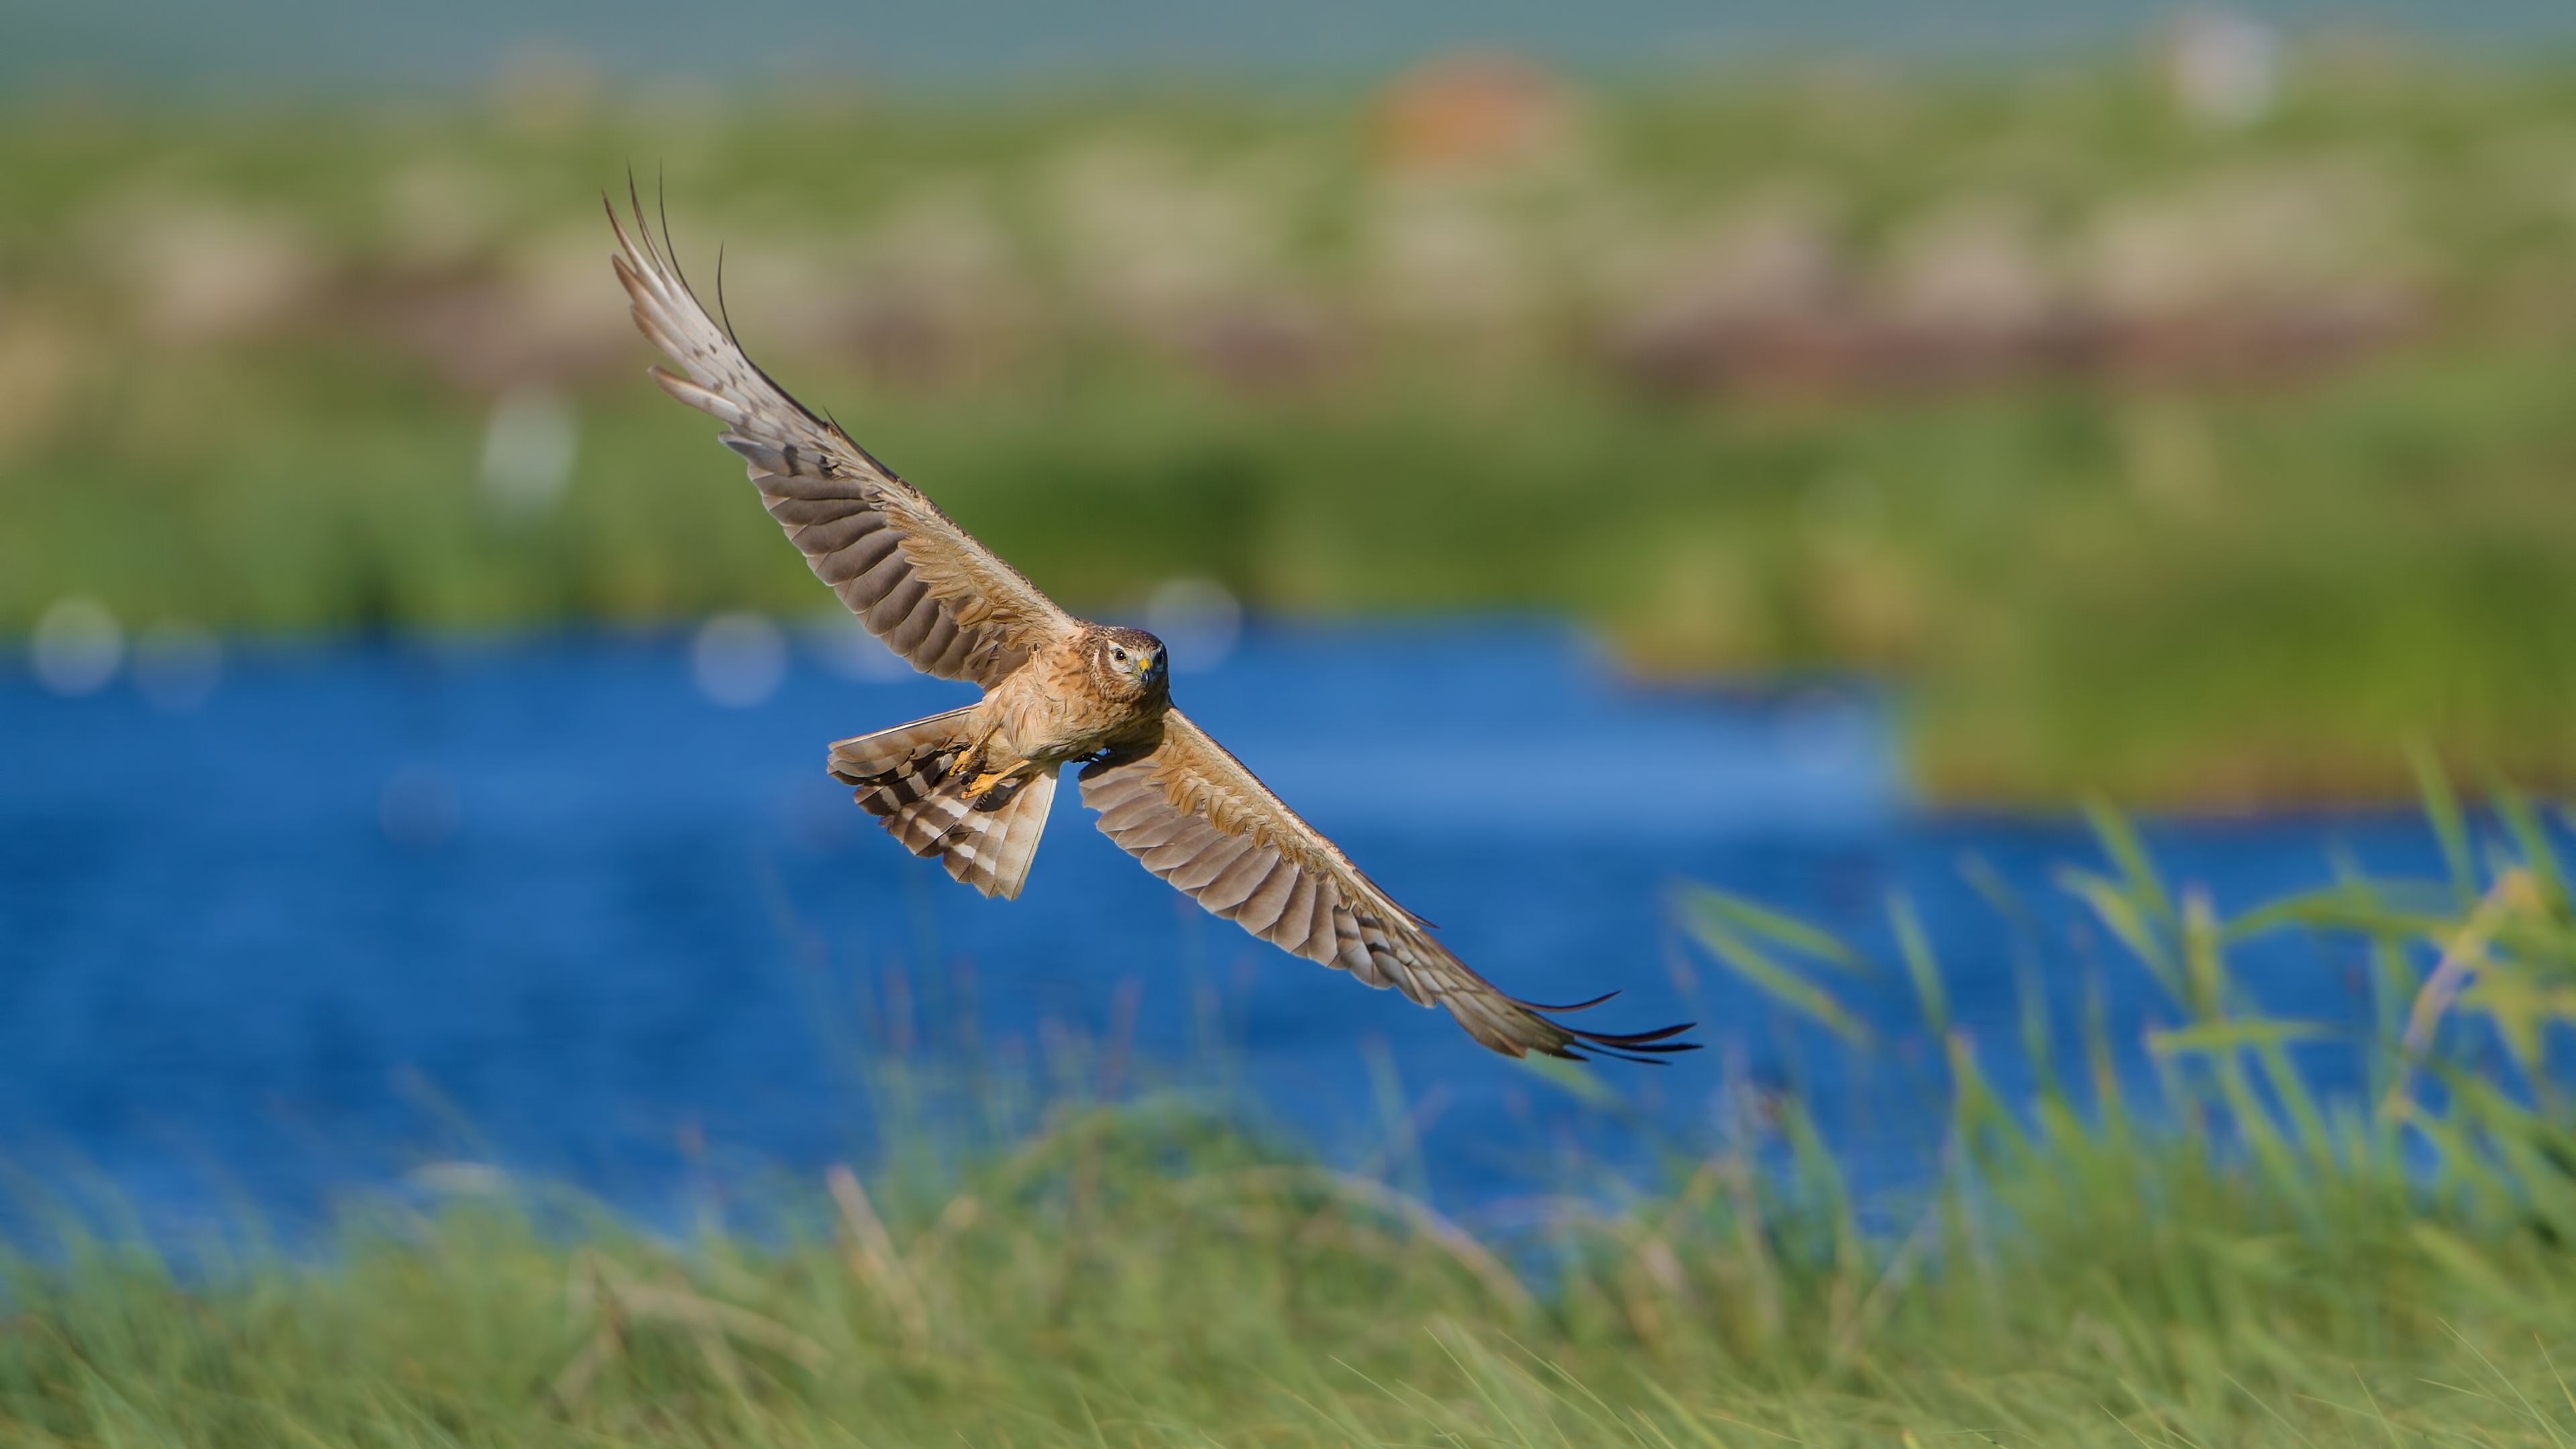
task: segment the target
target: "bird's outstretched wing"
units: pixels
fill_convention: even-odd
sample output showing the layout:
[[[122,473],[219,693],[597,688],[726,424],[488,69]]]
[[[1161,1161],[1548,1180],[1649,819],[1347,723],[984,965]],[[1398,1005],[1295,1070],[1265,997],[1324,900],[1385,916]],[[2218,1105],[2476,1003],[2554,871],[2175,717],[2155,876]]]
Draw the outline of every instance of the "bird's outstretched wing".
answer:
[[[1530,1052],[1581,1060],[1585,1049],[1633,1059],[1696,1049],[1693,1043],[1671,1041],[1690,1024],[1631,1034],[1598,1033],[1566,1027],[1547,1016],[1598,1004],[1545,1008],[1507,996],[1432,938],[1429,926],[1393,901],[1211,737],[1174,709],[1165,715],[1162,741],[1149,752],[1093,762],[1080,775],[1083,801],[1100,813],[1100,829],[1153,872],[1217,915],[1292,953],[1351,973],[1374,987],[1395,986],[1418,1004],[1444,1006],[1470,1035],[1490,1049],[1517,1058]]]
[[[836,426],[807,410],[752,363],[695,298],[663,238],[658,239],[636,205],[632,233],[609,206],[621,252],[612,259],[640,330],[686,375],[652,370],[663,390],[725,423],[721,442],[743,457],[767,507],[820,576],[872,633],[923,673],[990,687],[1076,623],[1023,576],[981,545],[926,497],[873,459]]]

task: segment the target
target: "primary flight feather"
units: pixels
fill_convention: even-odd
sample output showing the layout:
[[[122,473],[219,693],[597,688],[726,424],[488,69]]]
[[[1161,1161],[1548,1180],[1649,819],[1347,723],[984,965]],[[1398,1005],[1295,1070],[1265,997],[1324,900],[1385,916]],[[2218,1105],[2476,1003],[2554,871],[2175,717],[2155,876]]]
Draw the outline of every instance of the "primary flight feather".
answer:
[[[1149,633],[1075,619],[832,424],[806,409],[755,366],[693,296],[667,245],[634,209],[631,231],[609,208],[620,251],[612,260],[640,330],[681,372],[652,371],[664,391],[724,423],[721,441],[744,459],[765,504],[820,577],[875,636],[924,674],[976,683],[985,693],[975,705],[831,745],[828,768],[897,839],[989,897],[1019,894],[1050,810],[1060,767],[1077,763],[1082,796],[1111,840],[1209,911],[1292,953],[1447,1010],[1474,1039],[1497,1052],[1582,1059],[1584,1049],[1638,1059],[1695,1048],[1675,1039],[1688,1025],[1630,1034],[1580,1031],[1550,1018],[1597,1002],[1545,1008],[1507,996],[1463,963],[1215,741],[1171,706],[1164,646]]]

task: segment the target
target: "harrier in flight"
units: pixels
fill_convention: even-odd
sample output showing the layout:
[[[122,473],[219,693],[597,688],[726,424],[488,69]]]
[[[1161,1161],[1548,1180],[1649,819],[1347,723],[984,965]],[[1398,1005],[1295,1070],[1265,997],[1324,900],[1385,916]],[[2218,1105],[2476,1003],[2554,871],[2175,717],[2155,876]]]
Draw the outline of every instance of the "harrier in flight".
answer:
[[[1061,765],[1079,764],[1081,795],[1110,839],[1209,911],[1292,953],[1447,1010],[1474,1039],[1498,1053],[1583,1059],[1584,1049],[1641,1061],[1694,1046],[1674,1040],[1688,1025],[1624,1035],[1571,1028],[1550,1017],[1606,1001],[1545,1008],[1507,996],[1432,938],[1429,924],[1400,906],[1171,703],[1164,646],[1150,633],[1075,619],[842,432],[772,383],[695,299],[669,250],[636,208],[632,234],[609,208],[621,252],[612,260],[641,332],[681,371],[651,373],[667,393],[723,422],[722,442],[744,459],[764,502],[817,574],[876,637],[921,672],[982,687],[978,704],[831,745],[827,769],[906,847],[987,896],[1018,896],[1050,810]]]

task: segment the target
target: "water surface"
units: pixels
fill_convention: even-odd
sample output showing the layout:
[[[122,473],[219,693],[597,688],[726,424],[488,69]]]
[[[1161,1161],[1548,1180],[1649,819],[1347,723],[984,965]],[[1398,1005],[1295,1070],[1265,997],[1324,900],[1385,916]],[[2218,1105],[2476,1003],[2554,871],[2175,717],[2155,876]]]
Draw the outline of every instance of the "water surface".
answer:
[[[694,681],[687,639],[589,637],[234,648],[220,687],[193,712],[158,713],[132,688],[58,699],[15,665],[0,670],[0,1151],[54,1183],[97,1172],[148,1204],[185,1213],[245,1201],[287,1215],[442,1158],[493,1159],[651,1208],[691,1174],[769,1163],[800,1172],[869,1151],[871,1074],[893,1062],[1099,1077],[1215,1058],[1263,1112],[1343,1160],[1367,1161],[1418,1131],[1423,1184],[1461,1208],[1652,1166],[1642,1142],[1704,1146],[1768,1092],[1800,1090],[1875,1183],[1899,1183],[1931,1159],[1943,1109],[1935,1052],[1896,977],[1851,986],[1882,1034],[1869,1054],[1851,1054],[1712,966],[1670,923],[1674,884],[1707,881],[1851,934],[1890,963],[1883,913],[1893,891],[1912,897],[1952,978],[1958,1016],[2019,1092],[2022,983],[2051,994],[2064,1049],[2085,991],[2098,991],[2129,1072],[2146,1072],[2138,1035],[2173,1009],[2068,903],[2053,874],[2099,855],[2074,821],[1928,814],[1908,800],[1884,703],[1832,679],[1751,691],[1646,689],[1620,679],[1566,629],[1511,620],[1436,626],[1255,630],[1220,667],[1179,678],[1183,705],[1467,959],[1515,993],[1547,1001],[1624,991],[1596,1014],[1610,1028],[1696,1018],[1711,1049],[1663,1068],[1596,1068],[1633,1105],[1605,1115],[1556,1083],[1474,1047],[1441,1016],[1274,950],[1200,914],[1101,838],[1066,789],[1022,900],[987,903],[895,847],[820,769],[823,742],[951,707],[973,692],[934,680],[846,678],[799,652],[781,688],[753,708],[715,705]],[[2154,823],[2148,833],[2171,876],[2231,908],[2329,878],[2333,851],[2377,871],[2438,875],[2432,843],[2409,816]],[[2245,956],[2255,990],[2280,1010],[2366,1020],[2359,956],[2287,938]],[[1970,875],[2005,883],[2004,909]]]

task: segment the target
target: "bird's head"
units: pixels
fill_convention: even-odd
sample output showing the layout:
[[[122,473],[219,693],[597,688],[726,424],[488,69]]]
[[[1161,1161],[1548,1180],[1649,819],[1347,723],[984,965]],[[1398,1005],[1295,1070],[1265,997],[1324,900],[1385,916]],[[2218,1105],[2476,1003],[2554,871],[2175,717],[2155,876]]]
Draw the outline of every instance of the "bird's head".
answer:
[[[1168,686],[1168,664],[1164,643],[1146,631],[1123,627],[1102,628],[1096,642],[1093,661],[1095,670],[1110,689],[1126,697],[1134,698],[1165,691]]]

